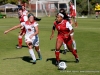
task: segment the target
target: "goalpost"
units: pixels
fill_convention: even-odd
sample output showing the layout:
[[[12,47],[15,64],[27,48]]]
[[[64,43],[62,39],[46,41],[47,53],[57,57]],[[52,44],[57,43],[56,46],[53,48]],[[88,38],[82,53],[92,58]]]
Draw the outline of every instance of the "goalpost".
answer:
[[[55,3],[58,3],[58,1],[36,1],[36,18],[38,15],[45,16],[50,16],[51,14],[55,14],[58,10],[56,6],[55,7]],[[56,12],[56,10],[57,10],[57,11]]]

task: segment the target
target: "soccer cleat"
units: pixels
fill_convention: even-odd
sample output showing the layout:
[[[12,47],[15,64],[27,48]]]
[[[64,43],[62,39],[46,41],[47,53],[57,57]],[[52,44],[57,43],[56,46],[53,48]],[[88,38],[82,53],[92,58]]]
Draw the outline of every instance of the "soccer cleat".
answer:
[[[56,66],[58,66],[60,62],[56,60]]]
[[[18,46],[15,48],[20,49],[23,47]]]
[[[67,53],[67,49],[66,49],[61,53],[66,54]]]
[[[77,57],[76,59],[76,63],[79,63],[79,59]]]
[[[40,55],[39,60],[42,60],[42,56],[41,57]]]
[[[36,64],[36,60],[35,61],[34,59],[33,64]]]

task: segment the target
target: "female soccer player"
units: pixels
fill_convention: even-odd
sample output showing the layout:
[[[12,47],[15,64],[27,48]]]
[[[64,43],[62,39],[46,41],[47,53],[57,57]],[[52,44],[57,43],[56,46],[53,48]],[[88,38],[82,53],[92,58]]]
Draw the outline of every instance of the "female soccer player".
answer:
[[[69,22],[72,26],[73,22],[71,19],[66,13],[64,9],[60,9],[60,11],[58,11],[64,15],[64,19],[68,21],[69,21]],[[73,43],[74,51],[75,49],[77,53],[76,43],[74,39],[74,33],[75,32],[71,33],[71,38]],[[65,43],[63,42],[64,49],[63,54],[66,54],[67,51],[69,51]]]
[[[97,2],[95,6],[95,9],[96,19],[98,19],[98,15],[100,14],[100,4]]]
[[[77,63],[78,61],[79,63],[79,59],[77,54],[75,50],[73,49],[72,44],[72,40],[70,35],[73,31],[73,29],[71,25],[68,21],[63,19],[64,17],[64,15],[60,13],[57,15],[57,21],[54,22],[54,24],[51,36],[50,35],[50,40],[53,38],[54,34],[54,29],[56,28],[58,32],[58,34],[56,42],[56,49],[55,53],[56,59],[56,64],[58,65],[60,61],[59,54],[61,53],[59,51],[64,41],[65,44],[66,42],[66,44],[68,48],[72,53],[75,57]]]
[[[33,60],[33,64],[36,64],[36,58],[32,47],[34,46],[38,54],[40,60],[42,58],[40,53],[39,44],[39,39],[38,34],[39,32],[38,27],[38,23],[34,20],[34,16],[31,12],[29,15],[28,13],[28,21],[24,22],[23,22],[20,24],[13,27],[9,29],[4,32],[5,34],[13,30],[21,27],[25,27],[26,32],[25,35],[25,40],[27,47],[28,45],[29,52]]]
[[[69,5],[70,9],[70,17],[73,18],[75,25],[76,28],[78,25],[76,19],[76,14],[75,7],[72,2],[72,1],[69,2],[70,6]]]
[[[19,33],[18,40],[18,44],[17,48],[19,49],[22,48],[22,38],[25,34],[26,30],[25,32],[25,28],[21,28],[20,35]],[[20,23],[25,22],[28,20],[27,15],[23,15],[23,13],[22,9],[18,9],[20,10],[18,11]]]
[[[25,10],[25,6],[22,5],[22,7],[23,8],[19,9],[18,15],[19,13],[19,17],[20,23],[28,21],[27,20],[28,11]],[[17,49],[23,48],[22,47],[22,37],[23,37],[25,33],[25,29],[23,28],[22,27],[19,35],[18,38],[18,44]],[[34,20],[38,21],[42,20],[34,16]]]

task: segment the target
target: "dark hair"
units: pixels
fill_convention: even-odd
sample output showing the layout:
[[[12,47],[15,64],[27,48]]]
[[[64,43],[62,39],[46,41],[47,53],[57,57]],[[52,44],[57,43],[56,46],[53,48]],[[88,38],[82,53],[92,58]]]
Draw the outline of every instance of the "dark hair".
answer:
[[[28,19],[30,16],[34,16],[33,17],[35,16],[31,13],[29,13],[28,15]]]
[[[28,19],[30,16],[33,16],[35,21],[40,21],[41,19],[36,17],[31,13],[29,13],[28,15]]]
[[[61,13],[65,13],[65,9],[62,8],[58,11]]]

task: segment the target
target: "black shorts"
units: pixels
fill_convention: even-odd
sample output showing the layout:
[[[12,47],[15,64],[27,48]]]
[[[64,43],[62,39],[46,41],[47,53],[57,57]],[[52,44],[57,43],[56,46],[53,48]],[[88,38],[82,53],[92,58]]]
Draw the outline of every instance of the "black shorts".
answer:
[[[95,10],[95,12],[100,12],[100,10]]]

